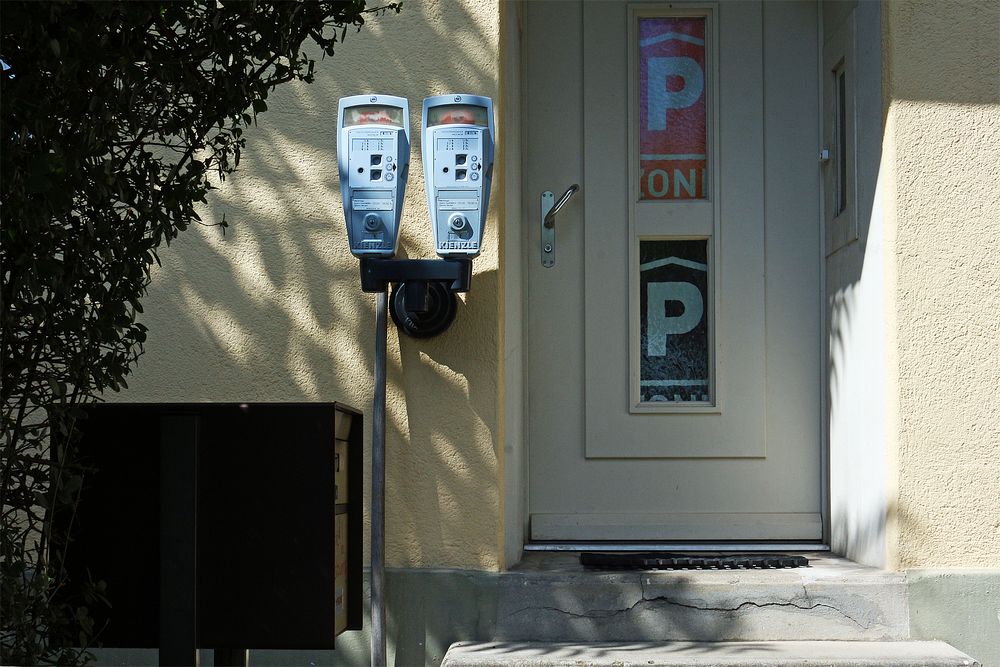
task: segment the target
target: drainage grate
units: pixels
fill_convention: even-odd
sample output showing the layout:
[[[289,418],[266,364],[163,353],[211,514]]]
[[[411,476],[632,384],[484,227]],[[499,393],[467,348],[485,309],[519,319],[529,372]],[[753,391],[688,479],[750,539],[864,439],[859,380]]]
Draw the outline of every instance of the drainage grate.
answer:
[[[663,552],[615,553],[590,552],[582,552],[580,556],[581,563],[587,567],[603,569],[625,569],[629,570],[648,569],[770,569],[808,567],[808,559],[802,556],[776,553],[733,553],[699,554]]]

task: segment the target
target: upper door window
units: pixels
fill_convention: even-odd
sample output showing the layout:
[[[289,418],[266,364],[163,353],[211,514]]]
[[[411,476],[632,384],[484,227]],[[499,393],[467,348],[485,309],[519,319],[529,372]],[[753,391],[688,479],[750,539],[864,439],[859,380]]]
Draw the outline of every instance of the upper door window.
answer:
[[[707,158],[706,32],[706,17],[673,16],[669,17],[640,17],[638,22],[639,54],[639,153],[640,160],[639,199],[644,200],[682,200],[706,198]]]

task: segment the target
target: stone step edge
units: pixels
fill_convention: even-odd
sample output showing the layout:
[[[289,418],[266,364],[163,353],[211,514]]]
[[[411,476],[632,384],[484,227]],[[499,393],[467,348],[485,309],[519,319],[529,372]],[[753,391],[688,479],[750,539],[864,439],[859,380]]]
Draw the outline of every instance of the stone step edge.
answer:
[[[942,641],[766,641],[678,642],[607,642],[603,643],[543,642],[458,642],[451,645],[442,663],[442,667],[610,667],[701,667],[710,665],[721,667],[817,667],[823,665],[831,667],[981,667],[979,662]]]

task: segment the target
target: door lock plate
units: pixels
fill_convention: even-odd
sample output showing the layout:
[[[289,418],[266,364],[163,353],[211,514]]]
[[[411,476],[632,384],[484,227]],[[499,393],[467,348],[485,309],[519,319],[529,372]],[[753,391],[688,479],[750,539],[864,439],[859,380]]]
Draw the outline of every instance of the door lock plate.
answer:
[[[554,194],[550,191],[546,191],[541,194],[541,208],[539,221],[541,234],[541,262],[544,268],[551,268],[555,263],[555,229],[554,225],[546,226],[545,221],[547,215],[554,205]]]

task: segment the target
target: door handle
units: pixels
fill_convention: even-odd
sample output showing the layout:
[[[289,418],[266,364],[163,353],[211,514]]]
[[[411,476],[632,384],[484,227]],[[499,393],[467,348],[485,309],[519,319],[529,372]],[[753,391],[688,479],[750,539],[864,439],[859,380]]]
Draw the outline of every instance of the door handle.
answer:
[[[543,211],[543,226],[550,229],[554,227],[555,217],[561,209],[579,189],[579,184],[573,184],[568,188],[554,205],[550,206],[549,211]],[[553,194],[551,191],[546,191],[543,195],[543,209],[545,205],[545,197],[547,194],[550,204]]]
[[[562,194],[558,201],[553,204],[554,196],[551,191],[546,191],[541,194],[541,258],[543,267],[549,268],[555,265],[555,231],[554,227],[555,217],[565,205],[580,188],[579,184],[573,184]]]

